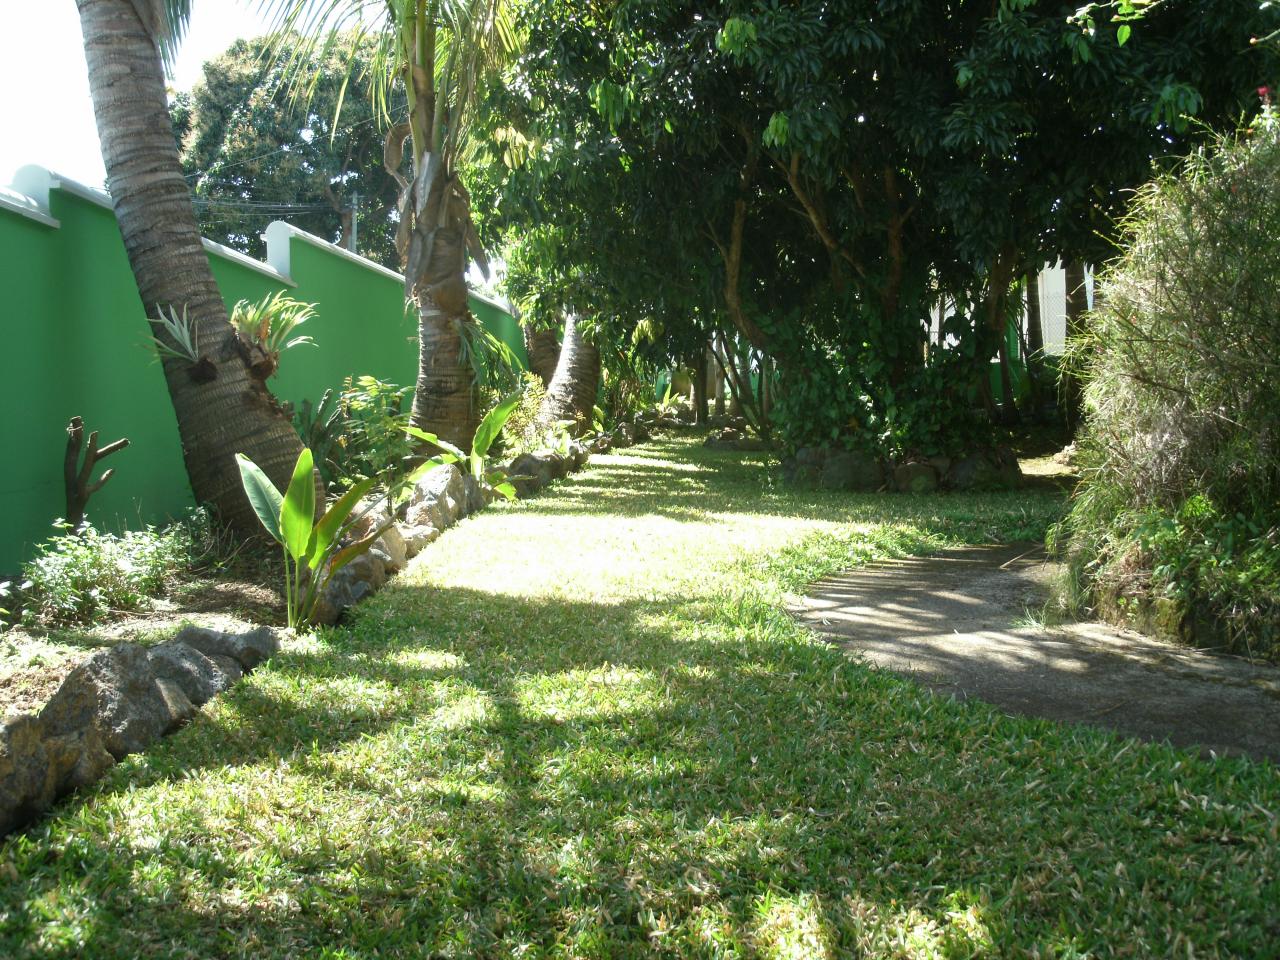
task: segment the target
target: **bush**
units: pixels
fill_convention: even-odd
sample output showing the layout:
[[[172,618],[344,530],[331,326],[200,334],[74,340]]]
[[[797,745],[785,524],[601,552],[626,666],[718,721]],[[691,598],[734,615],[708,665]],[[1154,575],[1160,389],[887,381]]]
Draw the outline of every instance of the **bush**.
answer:
[[[328,391],[314,408],[305,400],[293,420],[305,445],[312,449],[318,470],[330,492],[340,492],[366,478],[375,478],[384,483],[405,467],[405,460],[414,453],[415,443],[404,433],[409,421],[407,406],[413,390],[369,376],[347,377],[340,392]]]
[[[24,566],[18,596],[24,621],[58,624],[90,623],[108,613],[142,609],[149,599],[161,595],[169,581],[196,561],[204,548],[201,531],[209,528],[207,514],[199,513],[189,521],[158,530],[151,527],[118,535],[101,532],[86,524],[78,534],[68,530],[53,537],[37,548],[35,557]]]
[[[1265,114],[1247,135],[1221,141],[1139,191],[1124,231],[1122,256],[1102,276],[1101,301],[1070,361],[1085,380],[1086,421],[1082,441],[1087,470],[1069,515],[1054,535],[1066,550],[1082,597],[1092,607],[1174,605],[1177,630],[1197,642],[1216,639],[1234,648],[1260,652],[1275,645],[1280,606],[1280,366],[1280,127]]]

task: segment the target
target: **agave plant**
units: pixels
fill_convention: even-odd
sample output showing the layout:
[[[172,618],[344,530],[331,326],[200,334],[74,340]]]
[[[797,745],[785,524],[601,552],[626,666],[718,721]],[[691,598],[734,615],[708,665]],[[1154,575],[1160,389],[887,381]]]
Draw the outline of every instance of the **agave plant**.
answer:
[[[151,337],[159,356],[189,361],[195,364],[199,359],[197,336],[194,322],[188,318],[185,304],[180,317],[175,307],[171,306],[167,317],[163,307],[157,307],[157,317],[153,322],[159,325],[169,336],[173,343],[169,343],[157,336]]]

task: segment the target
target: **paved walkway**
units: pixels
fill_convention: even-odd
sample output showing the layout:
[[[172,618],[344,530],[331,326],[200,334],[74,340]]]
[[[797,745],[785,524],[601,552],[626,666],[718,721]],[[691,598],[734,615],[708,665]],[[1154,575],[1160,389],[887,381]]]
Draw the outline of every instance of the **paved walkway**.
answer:
[[[1033,625],[1028,615],[1042,609],[1052,568],[1031,544],[1009,547],[968,547],[936,555],[852,570],[816,583],[795,613],[806,623],[873,664],[909,676],[944,695],[985,700],[1009,712],[1107,727],[1123,734],[1221,754],[1246,754],[1280,763],[1280,669],[1175,646],[1096,623],[1047,628]]]

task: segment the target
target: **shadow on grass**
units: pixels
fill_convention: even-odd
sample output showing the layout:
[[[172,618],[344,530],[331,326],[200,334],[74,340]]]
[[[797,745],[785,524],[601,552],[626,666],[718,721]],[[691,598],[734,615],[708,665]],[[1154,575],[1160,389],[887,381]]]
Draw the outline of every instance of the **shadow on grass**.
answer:
[[[618,603],[507,594],[495,569],[495,591],[396,583],[361,609],[346,628],[323,633],[315,646],[273,660],[200,719],[0,851],[12,872],[0,891],[0,953],[17,957],[124,956],[766,956],[937,955],[1100,953],[1137,935],[1156,954],[1177,934],[1222,952],[1259,955],[1268,941],[1278,855],[1267,817],[1280,789],[1260,768],[1232,762],[1212,768],[1163,748],[1130,747],[1113,738],[936,699],[912,684],[861,668],[752,595],[642,598]],[[590,487],[578,480],[525,510],[590,514]],[[699,495],[694,511],[724,511],[753,480],[748,470]],[[607,480],[663,468],[627,459],[600,469]],[[460,527],[439,548],[462,549],[468,532]],[[588,500],[574,512],[563,497]]]

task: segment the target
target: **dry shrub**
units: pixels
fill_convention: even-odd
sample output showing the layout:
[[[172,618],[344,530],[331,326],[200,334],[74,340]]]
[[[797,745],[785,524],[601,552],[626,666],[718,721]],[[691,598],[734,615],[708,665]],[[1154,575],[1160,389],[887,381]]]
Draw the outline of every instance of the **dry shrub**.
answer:
[[[1178,172],[1158,178],[1138,192],[1124,230],[1121,255],[1103,275],[1100,302],[1070,360],[1086,380],[1086,421],[1082,438],[1089,468],[1056,540],[1066,548],[1083,597],[1095,604],[1103,597],[1140,604],[1162,598],[1181,604],[1183,632],[1200,642],[1214,638],[1236,648],[1271,646],[1280,616],[1280,561],[1274,548],[1280,531],[1280,125],[1267,113],[1245,134],[1225,140],[1190,158]],[[1134,557],[1143,558],[1145,577],[1133,569]]]

